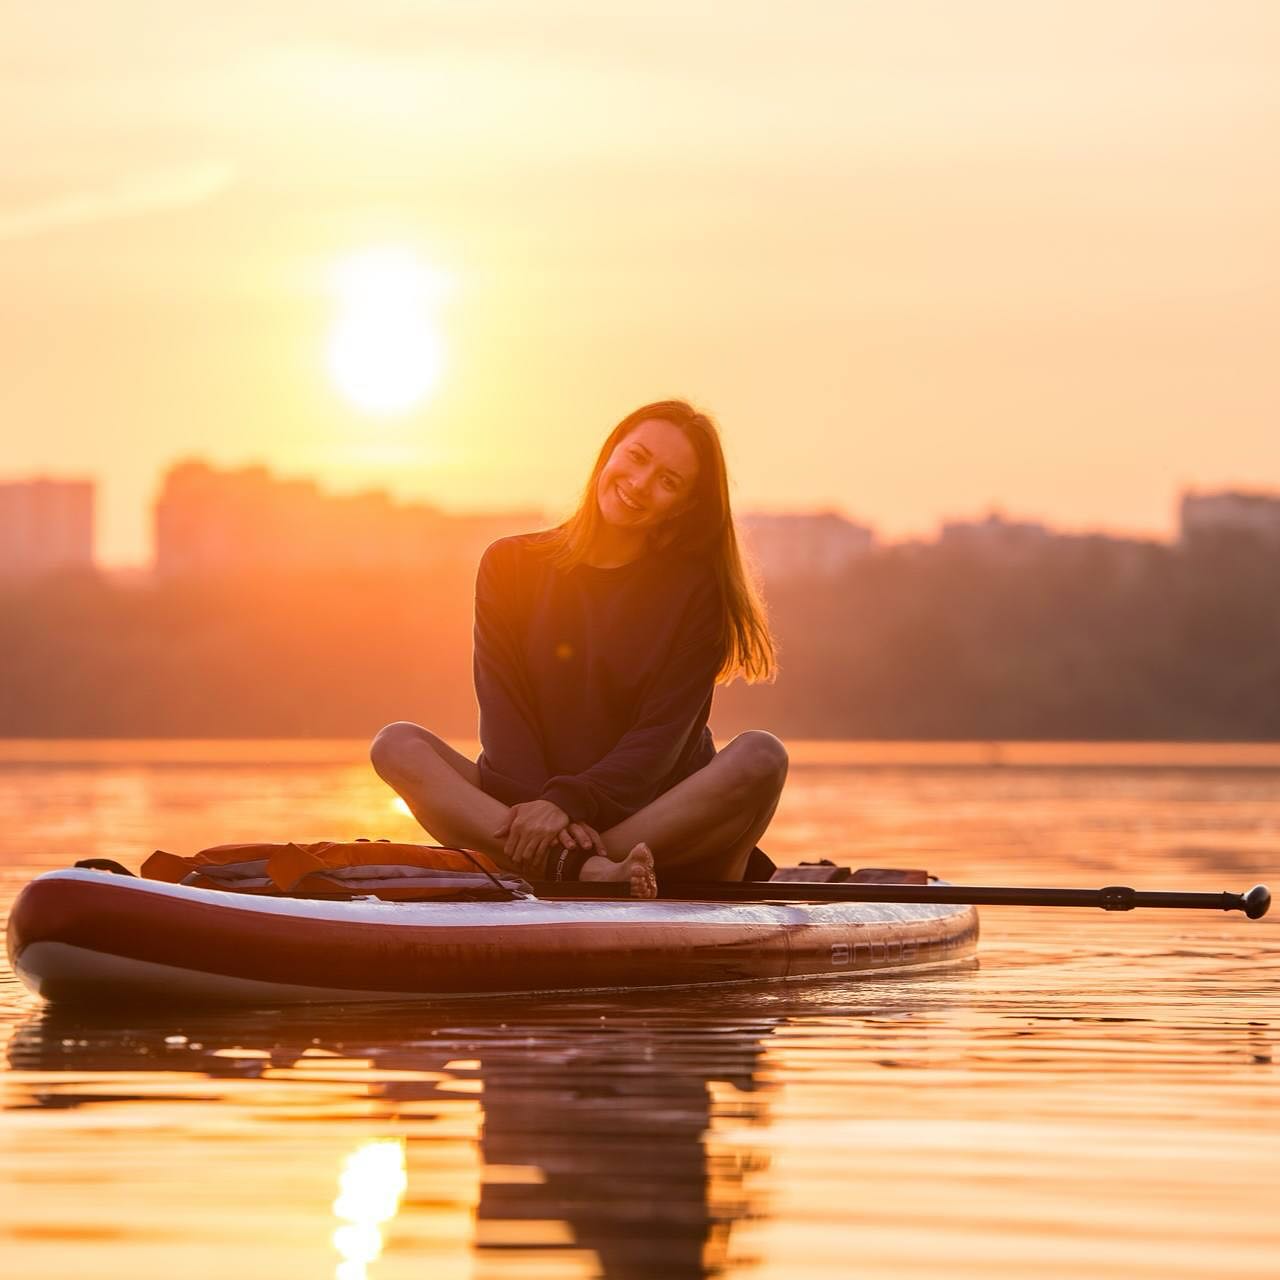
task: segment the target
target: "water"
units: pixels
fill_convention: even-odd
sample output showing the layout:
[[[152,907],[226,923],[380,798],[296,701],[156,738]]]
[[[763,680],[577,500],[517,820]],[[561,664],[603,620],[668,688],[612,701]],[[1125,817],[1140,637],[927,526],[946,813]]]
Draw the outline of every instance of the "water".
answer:
[[[145,1016],[46,1010],[0,967],[0,1234],[8,1274],[113,1277],[407,1277],[962,1276],[1273,1277],[1278,1254],[1280,939],[1275,923],[1213,913],[1131,913],[984,908],[980,965],[927,976],[654,996],[460,1003],[434,1007]],[[821,854],[857,865],[917,865],[960,881],[1237,889],[1280,876],[1280,749],[1103,747],[802,745],[767,847],[779,862]],[[415,835],[353,743],[0,744],[0,916],[29,876],[88,855],[135,865],[155,846],[181,852],[229,840]]]

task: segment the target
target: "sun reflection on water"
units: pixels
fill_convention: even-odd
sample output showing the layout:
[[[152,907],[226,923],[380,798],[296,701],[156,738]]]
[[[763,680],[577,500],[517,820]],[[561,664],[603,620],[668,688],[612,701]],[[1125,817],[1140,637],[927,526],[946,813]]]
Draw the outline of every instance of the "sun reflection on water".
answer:
[[[407,1184],[403,1141],[399,1139],[380,1139],[364,1143],[347,1157],[339,1177],[339,1192],[333,1204],[333,1212],[342,1223],[333,1231],[332,1242],[342,1259],[335,1268],[335,1280],[366,1280],[368,1265],[380,1255],[383,1243],[382,1226],[396,1215]]]

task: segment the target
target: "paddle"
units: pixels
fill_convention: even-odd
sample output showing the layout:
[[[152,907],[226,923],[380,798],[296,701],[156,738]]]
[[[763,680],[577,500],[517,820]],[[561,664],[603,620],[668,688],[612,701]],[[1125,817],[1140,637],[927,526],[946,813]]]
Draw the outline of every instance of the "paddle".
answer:
[[[1127,911],[1135,908],[1237,910],[1254,920],[1266,915],[1272,897],[1266,885],[1256,885],[1243,894],[1136,890],[1125,886],[1110,886],[1099,889],[1075,889],[1002,886],[962,886],[946,884],[818,883],[776,881],[772,882],[688,882],[668,885],[658,893],[661,899],[742,902],[857,902],[1084,907],[1096,907],[1109,911]],[[535,893],[544,898],[628,898],[630,888],[621,882],[536,883]]]

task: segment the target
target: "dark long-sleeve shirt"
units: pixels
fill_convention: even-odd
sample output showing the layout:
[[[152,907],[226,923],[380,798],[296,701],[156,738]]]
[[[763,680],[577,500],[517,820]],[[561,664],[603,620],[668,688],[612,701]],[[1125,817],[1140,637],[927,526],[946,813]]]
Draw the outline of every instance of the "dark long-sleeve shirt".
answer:
[[[541,534],[501,539],[488,548],[481,561],[476,590],[474,666],[482,748],[479,765],[483,790],[510,805],[542,797],[556,803],[569,817],[605,831],[710,761],[716,752],[707,723],[722,652],[720,591],[711,567],[654,552],[619,568],[577,567],[565,573],[552,567],[540,550]]]

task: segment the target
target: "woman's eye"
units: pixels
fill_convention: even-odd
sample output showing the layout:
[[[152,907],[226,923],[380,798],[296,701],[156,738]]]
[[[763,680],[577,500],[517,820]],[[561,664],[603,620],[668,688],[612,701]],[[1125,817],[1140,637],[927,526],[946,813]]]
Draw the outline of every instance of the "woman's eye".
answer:
[[[673,491],[678,487],[675,481],[671,476],[664,477],[663,482],[668,491]]]

